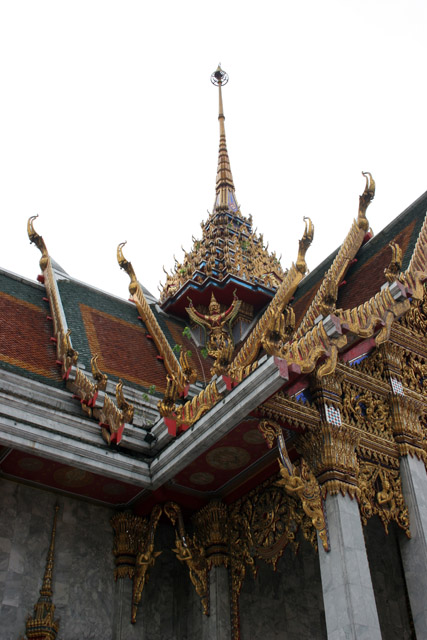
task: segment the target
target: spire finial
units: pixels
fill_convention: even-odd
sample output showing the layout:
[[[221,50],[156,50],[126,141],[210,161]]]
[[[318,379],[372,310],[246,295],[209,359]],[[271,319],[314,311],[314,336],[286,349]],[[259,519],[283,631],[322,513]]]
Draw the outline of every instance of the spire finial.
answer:
[[[219,88],[219,113],[218,117],[220,126],[220,138],[218,164],[216,184],[216,198],[214,206],[214,210],[224,210],[228,209],[234,212],[238,212],[238,206],[235,197],[235,190],[226,143],[225,127],[224,123],[225,119],[223,107],[221,87],[227,84],[229,78],[227,73],[223,71],[220,64],[217,68],[211,75],[211,82]]]
[[[34,614],[26,620],[26,635],[29,640],[37,640],[42,637],[55,640],[59,629],[59,620],[54,620],[55,610],[55,606],[52,602],[52,598],[53,592],[52,587],[52,583],[54,563],[54,556],[57,516],[59,509],[59,505],[55,504],[55,511],[52,528],[50,544],[47,556],[44,576],[39,598],[37,602],[34,606]]]

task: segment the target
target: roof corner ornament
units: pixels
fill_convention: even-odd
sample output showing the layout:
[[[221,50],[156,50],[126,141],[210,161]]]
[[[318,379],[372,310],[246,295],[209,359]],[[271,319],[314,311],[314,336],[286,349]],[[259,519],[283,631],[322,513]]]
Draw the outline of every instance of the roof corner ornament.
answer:
[[[398,278],[401,271],[402,263],[402,250],[397,242],[391,241],[388,246],[392,249],[392,258],[389,266],[384,269],[384,274],[386,279],[389,283],[393,283]]]
[[[314,234],[314,225],[309,217],[304,216],[303,219],[305,222],[305,228],[303,236],[299,242],[299,248],[298,255],[296,263],[296,267],[301,274],[305,275],[307,269],[307,265],[305,259],[305,255],[313,240]]]
[[[129,285],[129,291],[132,295],[136,292],[138,284],[135,272],[131,263],[132,262],[127,261],[123,254],[123,247],[128,243],[126,241],[119,244],[117,248],[117,260],[120,267],[122,269],[129,275],[131,281]]]
[[[35,219],[39,217],[38,214],[30,217],[27,223],[27,231],[30,242],[35,244],[38,248],[42,254],[39,264],[42,271],[46,269],[49,260],[49,256],[47,248],[42,236],[40,236],[34,228],[33,223]]]
[[[362,170],[362,175],[365,176],[366,180],[365,188],[363,194],[359,198],[359,208],[357,224],[358,224],[359,228],[366,232],[368,231],[369,227],[369,223],[366,217],[366,212],[368,207],[374,198],[376,185],[374,180],[370,172],[363,172]]]

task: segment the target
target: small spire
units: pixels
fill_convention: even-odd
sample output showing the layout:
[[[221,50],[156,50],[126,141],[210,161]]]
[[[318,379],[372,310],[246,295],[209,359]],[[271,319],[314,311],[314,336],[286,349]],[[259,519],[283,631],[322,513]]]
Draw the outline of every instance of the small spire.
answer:
[[[50,544],[48,552],[43,583],[40,592],[40,596],[47,598],[51,598],[53,594],[52,587],[52,582],[54,563],[54,552],[56,531],[57,515],[59,510],[59,506],[57,503],[55,506],[55,511]]]
[[[238,212],[238,207],[235,196],[235,190],[226,143],[225,127],[224,123],[225,119],[222,98],[222,88],[228,81],[228,75],[221,68],[219,63],[217,70],[211,74],[211,82],[219,87],[219,110],[220,138],[216,187],[216,197],[214,209],[229,209],[234,212]]]
[[[37,602],[34,606],[34,611],[33,616],[28,617],[26,623],[26,635],[29,640],[38,640],[43,637],[55,640],[59,629],[59,620],[54,620],[55,612],[55,606],[52,602],[52,596],[53,594],[52,585],[54,562],[54,554],[57,516],[60,506],[56,504],[49,549],[47,555],[45,571],[42,586],[40,590],[40,596]]]

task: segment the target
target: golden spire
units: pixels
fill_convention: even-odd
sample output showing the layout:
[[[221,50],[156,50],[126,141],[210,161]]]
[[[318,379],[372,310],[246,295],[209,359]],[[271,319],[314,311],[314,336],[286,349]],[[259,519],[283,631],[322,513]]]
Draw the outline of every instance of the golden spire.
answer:
[[[48,551],[44,576],[39,598],[34,607],[34,615],[26,620],[26,635],[29,640],[39,640],[41,637],[55,640],[59,627],[59,620],[54,620],[55,610],[55,606],[52,602],[52,598],[53,592],[52,587],[52,583],[54,563],[54,553],[57,517],[60,505],[56,504],[49,549]]]
[[[224,210],[229,209],[234,212],[238,212],[238,206],[235,197],[235,190],[226,143],[225,127],[224,123],[225,119],[222,98],[222,88],[228,81],[228,75],[222,70],[219,64],[217,69],[211,76],[211,80],[219,89],[219,112],[220,138],[216,187],[216,196],[214,209]]]

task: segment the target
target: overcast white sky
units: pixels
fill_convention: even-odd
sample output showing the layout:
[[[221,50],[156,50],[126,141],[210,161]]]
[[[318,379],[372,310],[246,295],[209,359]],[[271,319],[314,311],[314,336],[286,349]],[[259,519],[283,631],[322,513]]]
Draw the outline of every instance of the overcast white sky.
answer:
[[[0,0],[0,206],[3,236],[1,266],[34,279],[39,272],[39,251],[27,241],[26,224],[29,215],[41,214],[35,228],[43,235],[50,253],[71,276],[127,298],[128,277],[116,264],[116,244],[128,240],[125,255],[134,265],[138,278],[156,295],[158,280],[164,282],[163,263],[169,270],[182,257],[181,244],[189,251],[192,235],[200,237],[200,222],[213,205],[218,145],[217,91],[208,79],[220,60],[231,79],[223,91],[228,147],[238,200],[244,215],[252,214],[256,226],[287,267],[295,257],[305,214],[315,223],[315,238],[306,258],[312,269],[342,241],[355,215],[364,183],[360,171],[371,171],[377,183],[377,195],[367,214],[376,233],[427,189],[426,154],[426,121],[427,5],[425,0],[391,0],[221,1],[209,3],[197,1],[36,1]]]

